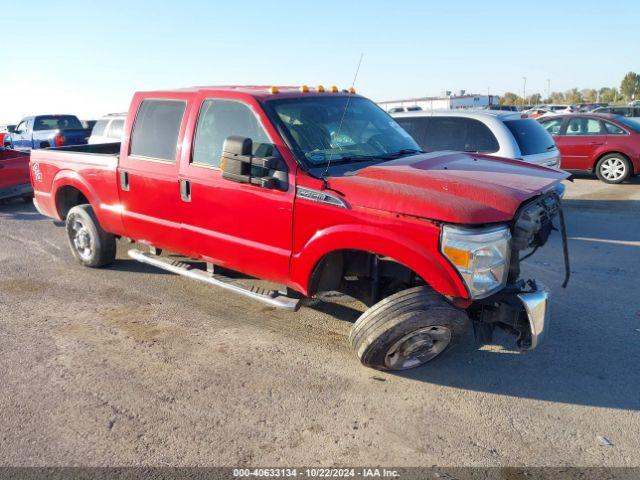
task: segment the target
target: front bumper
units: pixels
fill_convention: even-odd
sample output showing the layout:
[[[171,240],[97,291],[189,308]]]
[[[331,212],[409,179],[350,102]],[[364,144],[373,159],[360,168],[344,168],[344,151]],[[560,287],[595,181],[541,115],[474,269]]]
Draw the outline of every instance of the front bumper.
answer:
[[[516,336],[516,344],[519,350],[526,351],[535,349],[543,340],[548,330],[550,317],[549,306],[549,293],[545,286],[534,280],[529,280],[526,284],[522,281],[512,285],[508,285],[500,292],[476,303],[470,307],[470,316],[473,322],[477,342],[481,344],[492,343],[494,328],[499,327]]]

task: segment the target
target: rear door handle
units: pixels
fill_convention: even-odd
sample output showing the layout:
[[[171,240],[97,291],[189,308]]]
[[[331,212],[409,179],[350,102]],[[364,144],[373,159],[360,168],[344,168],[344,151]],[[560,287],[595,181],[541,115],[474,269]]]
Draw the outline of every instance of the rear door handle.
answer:
[[[183,202],[190,202],[191,200],[191,182],[188,180],[184,179],[180,179],[180,196]]]
[[[124,191],[129,191],[129,177],[128,172],[124,171],[120,171],[120,180],[121,190]]]

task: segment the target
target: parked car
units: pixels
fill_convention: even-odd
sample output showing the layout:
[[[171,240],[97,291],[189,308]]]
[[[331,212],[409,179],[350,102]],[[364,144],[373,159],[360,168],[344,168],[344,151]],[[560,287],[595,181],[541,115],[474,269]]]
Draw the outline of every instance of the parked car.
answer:
[[[517,106],[511,105],[489,105],[482,108],[484,110],[504,111],[517,112],[518,110]]]
[[[516,159],[544,166],[559,167],[560,157],[552,137],[534,120],[519,113],[485,110],[475,110],[459,111],[444,110],[442,111],[394,114],[396,121],[413,137],[423,150],[427,152],[451,150],[487,154]]]
[[[0,145],[4,145],[3,141],[5,137],[9,132],[11,130],[15,129],[15,125],[0,125]]]
[[[566,172],[484,155],[451,152],[424,154],[410,136],[376,104],[354,93],[281,87],[199,87],[191,89],[135,93],[126,122],[123,142],[39,150],[30,153],[33,176],[36,208],[43,214],[65,222],[71,252],[82,265],[99,268],[115,261],[117,235],[151,246],[149,253],[133,248],[128,254],[136,260],[232,291],[274,307],[298,309],[302,298],[333,290],[348,293],[370,307],[353,325],[349,339],[362,364],[385,370],[399,370],[418,366],[436,357],[458,337],[472,318],[475,325],[484,325],[482,338],[489,339],[492,328],[503,323],[516,335],[519,349],[534,349],[547,329],[547,291],[539,283],[519,279],[520,253],[544,245],[561,210],[559,194]],[[279,290],[243,284],[224,275],[227,269],[284,286]],[[207,270],[158,256],[164,249],[207,263]]]
[[[86,144],[90,133],[75,115],[39,115],[24,118],[15,128],[10,130],[3,140],[4,146],[18,150],[27,151],[32,149],[47,148],[57,146]]]
[[[411,111],[421,111],[422,109],[423,108],[417,105],[413,105],[415,106],[399,107],[393,107],[388,110],[388,114],[389,113],[410,112]]]
[[[560,114],[572,113],[577,112],[577,108],[575,106],[566,104],[549,104],[551,105],[546,105],[544,108],[548,109],[550,112]]]
[[[29,163],[29,155],[13,150],[7,149],[0,147],[0,200],[4,200],[15,197],[20,197],[27,201],[32,201],[33,190],[30,182]]]
[[[88,141],[89,144],[105,143],[120,142],[122,137],[126,113],[116,113],[107,115],[98,120],[93,128],[91,135]]]
[[[542,126],[553,136],[561,154],[561,168],[568,170],[594,172],[601,181],[614,184],[623,182],[632,176],[640,173],[640,120],[615,115],[591,113],[586,114],[560,115],[539,120]]]
[[[609,106],[605,107],[601,107],[596,109],[591,113],[604,113],[608,114],[621,115],[627,117],[633,117],[637,118],[640,117],[640,106]]]
[[[523,113],[532,118],[539,118],[545,115],[547,115],[551,113],[551,111],[546,109],[540,108],[530,108],[532,109],[525,110]]]

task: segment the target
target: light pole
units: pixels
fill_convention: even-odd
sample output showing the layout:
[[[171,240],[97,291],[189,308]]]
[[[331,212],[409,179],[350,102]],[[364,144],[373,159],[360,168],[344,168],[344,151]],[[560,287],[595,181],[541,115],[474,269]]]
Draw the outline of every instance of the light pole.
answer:
[[[547,79],[547,102],[551,103],[550,96],[550,79]]]
[[[524,107],[526,100],[526,83],[527,77],[525,76],[522,77],[523,81],[523,107]]]

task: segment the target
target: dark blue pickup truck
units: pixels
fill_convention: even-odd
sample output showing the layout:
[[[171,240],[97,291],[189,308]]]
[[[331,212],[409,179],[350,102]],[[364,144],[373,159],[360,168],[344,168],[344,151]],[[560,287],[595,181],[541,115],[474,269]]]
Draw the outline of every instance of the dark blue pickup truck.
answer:
[[[90,129],[85,129],[79,119],[72,115],[41,115],[25,117],[15,128],[11,128],[3,140],[3,146],[23,151],[44,148],[86,144],[91,133]]]

